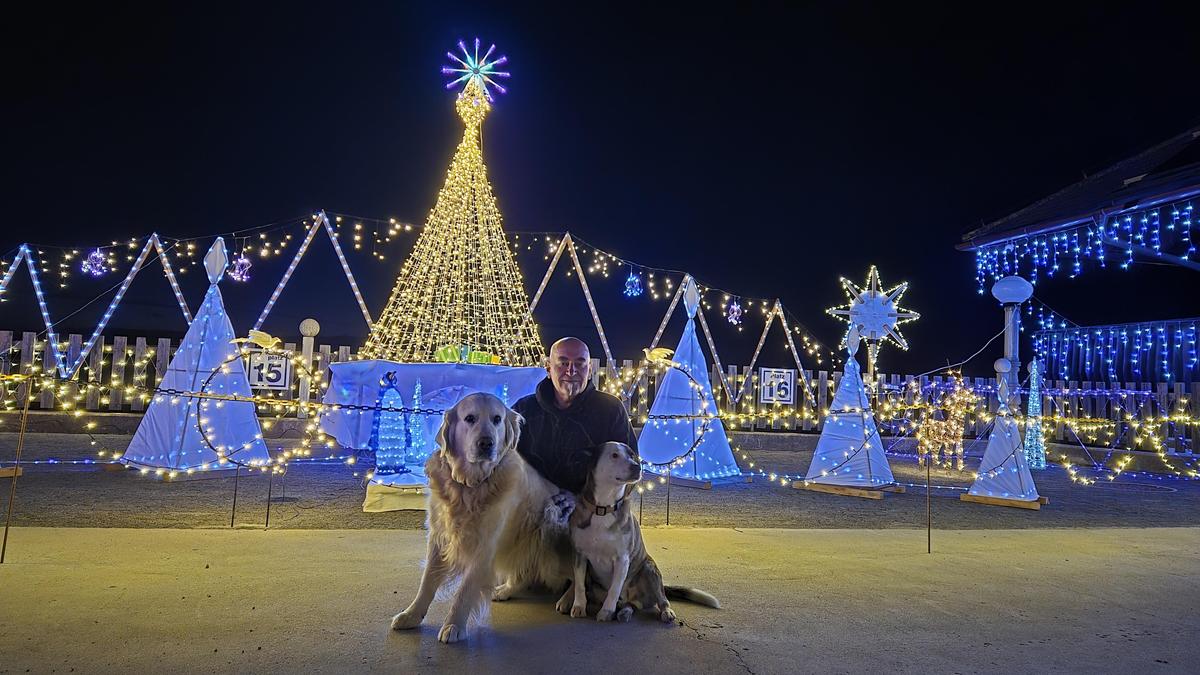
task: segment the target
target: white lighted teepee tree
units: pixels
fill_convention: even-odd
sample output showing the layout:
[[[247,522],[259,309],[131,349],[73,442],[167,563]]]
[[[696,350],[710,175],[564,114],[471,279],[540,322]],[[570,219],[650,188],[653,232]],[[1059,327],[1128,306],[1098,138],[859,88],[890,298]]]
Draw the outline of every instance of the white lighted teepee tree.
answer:
[[[1009,359],[1001,358],[996,361],[999,407],[978,472],[968,492],[960,495],[961,500],[993,505],[1008,506],[1038,510],[1042,504],[1048,503],[1048,499],[1039,495],[1030,470],[1018,425],[1011,413],[1009,403],[1008,374],[1012,368]],[[1033,433],[1042,433],[1038,427]]]
[[[463,57],[449,54],[460,67],[443,69],[455,77],[449,87],[465,84],[455,105],[466,129],[449,168],[445,182],[411,255],[404,263],[387,304],[359,355],[363,358],[410,362],[431,362],[444,347],[460,347],[497,356],[502,364],[516,366],[542,365],[544,353],[519,270],[503,230],[501,215],[489,183],[481,149],[481,126],[491,107],[490,85],[504,91],[494,80],[509,74],[494,70],[507,59],[489,60],[495,45],[480,59],[477,39],[473,56],[460,41]]]
[[[228,260],[223,240],[218,237],[203,260],[210,284],[204,299],[158,387],[160,391],[152,400],[122,460],[129,465],[172,476],[177,473],[245,465],[255,466],[269,463],[270,459],[255,411],[255,404],[248,401],[215,401],[194,396],[203,393],[248,396],[252,394],[241,358],[233,358],[240,349],[231,342],[236,336],[225,310],[218,284],[224,274]],[[201,435],[202,424],[209,442]]]
[[[881,498],[883,491],[904,491],[895,484],[863,382],[856,356],[861,337],[858,324],[852,324],[846,338],[847,356],[842,376],[822,428],[806,478],[792,484],[797,488],[872,498]]]
[[[720,418],[702,419],[706,415],[715,415],[711,383],[708,373],[708,365],[697,338],[695,320],[700,300],[699,290],[690,275],[685,282],[683,297],[687,318],[683,334],[673,356],[676,367],[669,369],[661,380],[647,421],[637,441],[642,459],[653,464],[664,465],[658,470],[665,472],[669,466],[672,478],[703,485],[716,479],[739,475],[740,470],[733,456],[729,441]],[[681,416],[672,420],[662,416]]]

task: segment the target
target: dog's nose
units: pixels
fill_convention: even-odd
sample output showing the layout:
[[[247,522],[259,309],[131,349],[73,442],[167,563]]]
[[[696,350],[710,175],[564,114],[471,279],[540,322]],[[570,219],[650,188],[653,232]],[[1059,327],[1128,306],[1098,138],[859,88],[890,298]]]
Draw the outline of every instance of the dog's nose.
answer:
[[[494,440],[489,437],[483,437],[478,440],[476,444],[477,451],[481,454],[490,454],[494,448],[495,444]]]

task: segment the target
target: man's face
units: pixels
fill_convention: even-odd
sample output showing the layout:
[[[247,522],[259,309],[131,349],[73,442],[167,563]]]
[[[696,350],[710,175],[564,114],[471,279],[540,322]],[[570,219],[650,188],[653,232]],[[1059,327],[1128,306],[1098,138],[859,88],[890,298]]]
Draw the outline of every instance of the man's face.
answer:
[[[586,345],[577,341],[564,341],[554,346],[549,357],[548,372],[553,385],[561,401],[570,401],[583,391],[588,381],[590,373],[590,354]]]

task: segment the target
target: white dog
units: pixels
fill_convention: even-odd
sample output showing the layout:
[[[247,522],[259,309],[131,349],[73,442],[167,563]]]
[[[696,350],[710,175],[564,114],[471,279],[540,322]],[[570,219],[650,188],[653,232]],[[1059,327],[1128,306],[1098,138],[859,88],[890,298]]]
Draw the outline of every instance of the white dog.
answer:
[[[555,590],[563,587],[571,577],[572,550],[565,520],[574,500],[540,475],[515,451],[523,418],[493,395],[479,393],[465,397],[446,413],[437,437],[438,451],[430,456],[425,467],[430,486],[427,522],[428,542],[426,565],[416,597],[408,607],[393,618],[391,625],[395,631],[419,626],[438,590],[450,579],[461,578],[438,640],[449,644],[465,638],[468,621],[480,615],[489,597],[503,601],[529,583],[540,583]],[[496,588],[498,574],[505,582]]]

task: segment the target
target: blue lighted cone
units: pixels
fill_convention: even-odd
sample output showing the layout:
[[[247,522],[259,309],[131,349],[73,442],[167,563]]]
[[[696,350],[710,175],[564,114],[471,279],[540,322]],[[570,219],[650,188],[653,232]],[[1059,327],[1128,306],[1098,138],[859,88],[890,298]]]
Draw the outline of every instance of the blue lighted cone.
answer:
[[[1042,405],[1040,388],[1041,382],[1040,364],[1036,360],[1030,363],[1030,381],[1027,408],[1027,420],[1024,441],[1024,452],[1029,469],[1040,470],[1046,468],[1046,460],[1044,438],[1041,419]]]
[[[396,388],[384,385],[378,403],[380,409],[376,417],[377,427],[373,444],[376,454],[376,475],[384,475],[394,473],[403,466],[410,443],[407,420],[408,414],[402,410],[406,406],[402,395]]]

